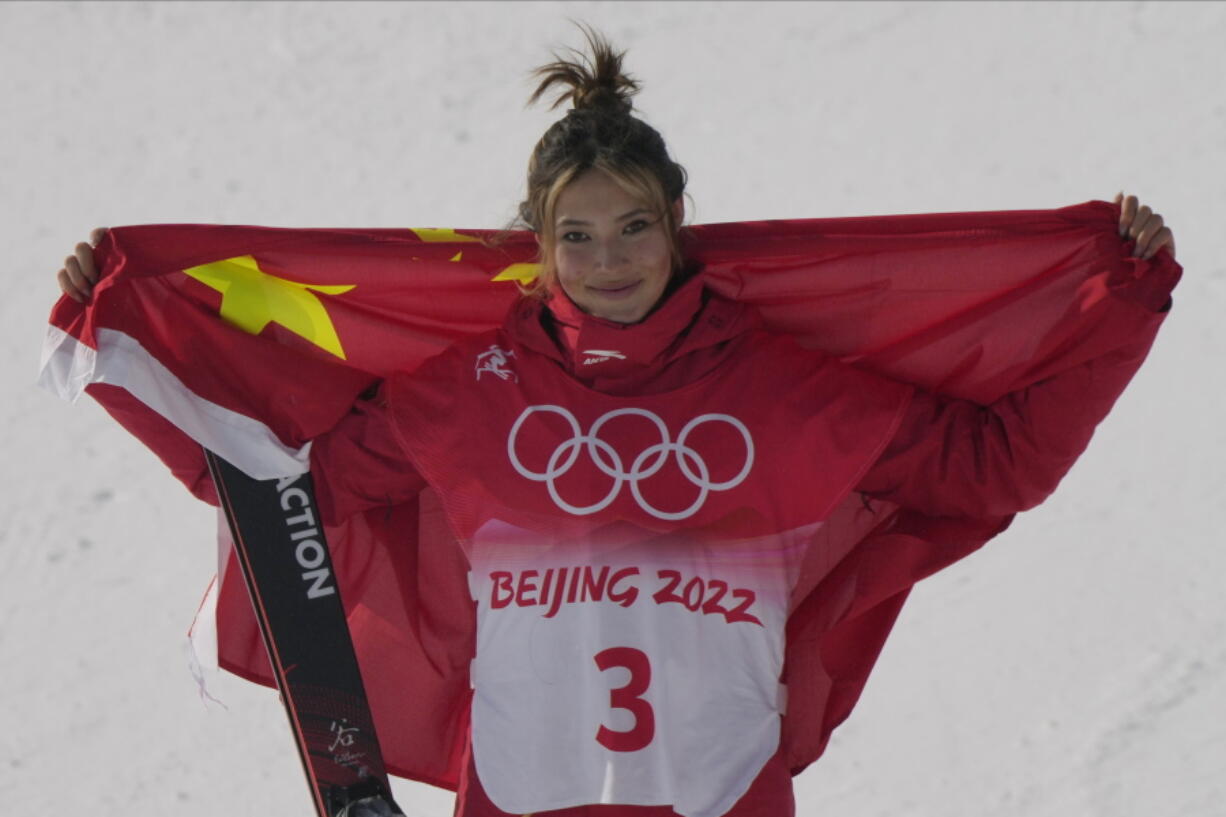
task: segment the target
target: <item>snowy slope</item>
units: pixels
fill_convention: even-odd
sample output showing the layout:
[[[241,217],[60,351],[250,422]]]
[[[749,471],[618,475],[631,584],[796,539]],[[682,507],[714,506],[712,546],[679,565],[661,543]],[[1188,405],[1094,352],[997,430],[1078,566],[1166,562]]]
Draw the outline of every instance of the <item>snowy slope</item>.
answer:
[[[800,815],[1210,817],[1223,813],[1226,758],[1226,548],[1214,522],[1224,505],[1226,249],[1220,200],[1226,181],[1226,5],[1220,3],[946,4],[691,4],[566,4],[0,3],[0,220],[10,255],[0,277],[3,484],[0,505],[0,797],[4,812],[116,815],[307,815],[309,803],[276,694],[222,677],[211,689],[229,708],[202,702],[184,656],[184,633],[213,569],[213,511],[190,498],[157,461],[90,402],[69,407],[32,386],[56,268],[93,226],[157,222],[207,222],[293,226],[502,226],[513,216],[531,146],[557,114],[525,107],[528,70],[547,59],[549,47],[579,42],[567,16],[593,22],[629,52],[628,69],[646,83],[638,104],[690,172],[695,221],[1058,207],[1132,191],[1164,215],[1176,234],[1186,275],[1151,357],[1057,493],[979,553],[916,589],[854,716],[838,731],[826,756],[797,780]],[[449,815],[449,794],[406,782],[397,793],[412,815]]]

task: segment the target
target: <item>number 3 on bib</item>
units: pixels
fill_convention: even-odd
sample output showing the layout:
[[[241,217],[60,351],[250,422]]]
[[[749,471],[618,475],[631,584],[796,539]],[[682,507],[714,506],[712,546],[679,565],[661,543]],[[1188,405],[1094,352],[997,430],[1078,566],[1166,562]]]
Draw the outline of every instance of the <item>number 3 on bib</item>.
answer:
[[[593,657],[601,672],[616,667],[622,667],[630,671],[630,681],[624,686],[610,690],[610,707],[629,710],[635,719],[633,728],[626,731],[612,730],[602,724],[597,732],[596,739],[600,744],[611,751],[630,752],[641,750],[652,742],[655,730],[654,713],[649,702],[640,697],[648,689],[651,679],[651,669],[648,656],[640,650],[629,647],[614,647],[602,651]]]

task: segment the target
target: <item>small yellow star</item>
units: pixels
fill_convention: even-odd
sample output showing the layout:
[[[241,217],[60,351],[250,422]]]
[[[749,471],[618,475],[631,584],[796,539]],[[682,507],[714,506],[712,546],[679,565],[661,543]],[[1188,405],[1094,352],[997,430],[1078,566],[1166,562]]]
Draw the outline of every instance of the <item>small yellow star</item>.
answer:
[[[537,278],[540,272],[540,264],[534,263],[515,263],[505,268],[492,278],[491,281],[518,281],[526,284]]]
[[[421,241],[432,243],[437,242],[444,243],[467,242],[476,242],[480,239],[459,234],[454,229],[446,228],[410,228],[410,232],[416,235]]]

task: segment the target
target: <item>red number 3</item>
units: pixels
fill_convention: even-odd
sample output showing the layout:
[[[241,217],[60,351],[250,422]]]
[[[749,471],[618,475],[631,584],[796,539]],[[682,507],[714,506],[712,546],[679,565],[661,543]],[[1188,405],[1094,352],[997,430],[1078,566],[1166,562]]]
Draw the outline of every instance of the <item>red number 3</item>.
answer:
[[[651,669],[648,656],[640,650],[628,647],[613,647],[596,654],[593,658],[601,672],[617,666],[630,670],[630,680],[626,685],[610,691],[610,707],[629,710],[635,717],[634,727],[627,731],[612,730],[601,724],[595,739],[608,750],[622,752],[633,752],[644,748],[654,739],[654,713],[649,703],[640,696],[647,691],[651,678]]]

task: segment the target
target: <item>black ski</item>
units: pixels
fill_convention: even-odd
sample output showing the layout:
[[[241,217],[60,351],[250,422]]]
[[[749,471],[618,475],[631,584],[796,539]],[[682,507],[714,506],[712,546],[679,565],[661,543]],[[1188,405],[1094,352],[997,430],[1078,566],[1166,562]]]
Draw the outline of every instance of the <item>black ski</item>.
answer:
[[[318,817],[350,817],[401,814],[394,803],[322,527],[318,519],[311,475],[257,481],[206,449],[206,457],[230,530],[314,801]]]

